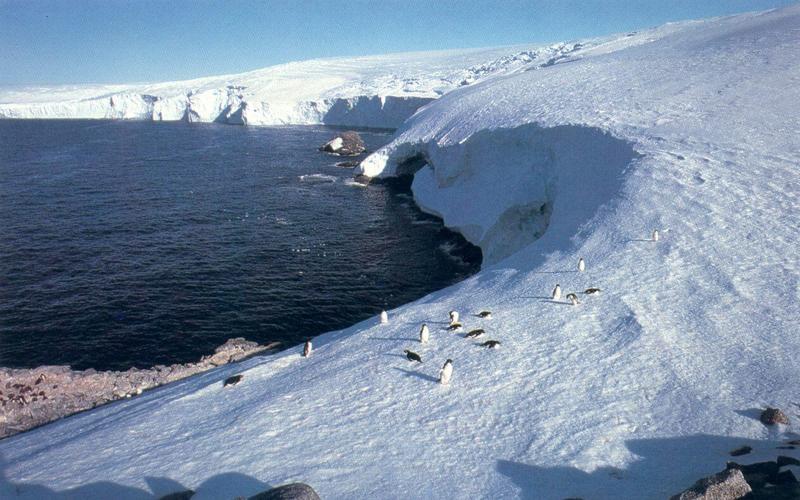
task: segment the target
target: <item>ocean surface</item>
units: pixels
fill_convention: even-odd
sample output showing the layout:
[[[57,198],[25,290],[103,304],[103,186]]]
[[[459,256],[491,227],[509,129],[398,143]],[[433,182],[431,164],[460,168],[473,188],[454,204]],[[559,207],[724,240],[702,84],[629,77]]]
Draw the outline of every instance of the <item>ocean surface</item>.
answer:
[[[278,340],[291,347],[317,334],[344,327],[458,281],[478,270],[481,253],[415,207],[407,188],[397,184],[360,185],[352,180],[352,169],[334,165],[345,160],[316,150],[338,130],[325,127],[256,128],[206,124],[100,121],[0,121],[0,366],[33,367],[45,364],[69,364],[75,368],[118,369],[195,361],[233,336],[265,343]],[[370,151],[390,140],[389,131],[360,131]]]

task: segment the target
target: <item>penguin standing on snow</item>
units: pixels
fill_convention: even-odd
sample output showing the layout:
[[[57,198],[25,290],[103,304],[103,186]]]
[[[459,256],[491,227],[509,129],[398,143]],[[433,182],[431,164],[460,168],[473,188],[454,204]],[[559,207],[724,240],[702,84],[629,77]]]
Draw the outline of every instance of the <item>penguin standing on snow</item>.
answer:
[[[566,296],[566,297],[571,303],[574,306],[579,304],[579,302],[576,294],[575,293],[571,293]]]
[[[387,324],[388,322],[388,314],[384,309],[380,314],[380,323],[383,324]]]
[[[656,229],[657,230],[653,230],[652,237],[652,241],[654,242],[658,242],[659,240],[660,235],[658,230]]]
[[[416,361],[420,363],[422,363],[422,359],[421,359],[420,355],[412,351],[406,349],[404,351],[406,354],[407,359],[410,361]]]
[[[552,296],[552,300],[556,301],[561,299],[561,289],[560,284],[556,284],[555,288],[553,289]]]
[[[420,330],[419,334],[420,342],[424,344],[424,343],[428,343],[429,339],[429,329],[427,325],[423,324]]]
[[[309,357],[313,349],[312,344],[310,340],[306,340],[303,351],[303,357]]]
[[[454,310],[449,311],[450,325],[452,325],[459,322],[459,313]]]
[[[578,268],[579,272],[584,272],[585,270],[585,262],[583,258],[580,258],[578,264]]]
[[[453,368],[453,364],[451,359],[447,359],[440,371],[439,378],[440,384],[445,385],[449,384],[452,376]]]

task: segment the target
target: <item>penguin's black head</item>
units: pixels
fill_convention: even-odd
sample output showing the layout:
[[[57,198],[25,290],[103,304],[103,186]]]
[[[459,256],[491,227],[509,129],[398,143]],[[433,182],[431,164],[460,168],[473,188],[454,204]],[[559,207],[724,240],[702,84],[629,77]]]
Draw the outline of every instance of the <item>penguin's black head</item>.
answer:
[[[447,358],[446,363],[448,363],[452,364],[452,359],[448,359]]]
[[[410,350],[407,349],[402,352],[406,353],[410,353]]]

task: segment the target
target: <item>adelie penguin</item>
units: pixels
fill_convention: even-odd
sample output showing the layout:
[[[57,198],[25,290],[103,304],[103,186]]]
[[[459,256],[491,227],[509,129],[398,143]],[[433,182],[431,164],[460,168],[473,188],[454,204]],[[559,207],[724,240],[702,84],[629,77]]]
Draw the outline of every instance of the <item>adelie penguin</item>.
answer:
[[[224,380],[223,387],[225,387],[232,386],[237,384],[243,379],[243,375],[239,374],[237,375],[231,376]]]
[[[449,384],[452,376],[453,368],[453,364],[451,359],[447,359],[442,368],[439,375],[439,380],[440,384],[445,385]]]
[[[484,319],[491,319],[492,317],[492,313],[489,311],[484,310],[474,316]]]
[[[421,363],[422,363],[422,359],[421,359],[420,355],[412,351],[406,349],[404,351],[406,354],[407,359],[410,361],[415,361]]]
[[[459,322],[459,313],[454,310],[449,311],[450,325],[454,324]]]
[[[305,343],[303,351],[303,357],[309,357],[312,352],[313,347],[311,341],[309,340],[308,339]]]
[[[501,343],[500,341],[494,340],[489,340],[479,345],[481,346],[494,349],[498,348]]]
[[[447,328],[448,331],[456,331],[460,330],[463,326],[461,323],[455,322],[453,323],[451,323]]]
[[[556,284],[556,285],[552,292],[552,300],[556,301],[560,299],[561,297],[561,289],[560,284]]]
[[[580,258],[578,262],[578,268],[579,272],[584,272],[585,270],[585,262],[583,258]]]
[[[571,293],[566,296],[567,300],[569,300],[573,306],[578,305],[579,303],[577,296],[575,293]]]
[[[465,338],[476,338],[484,334],[486,330],[482,329],[476,329],[469,332],[465,335]]]
[[[380,314],[380,323],[383,324],[387,324],[389,320],[388,318],[388,314],[384,309]]]
[[[590,295],[595,294],[599,294],[601,291],[601,289],[599,288],[590,287],[592,288],[587,288],[584,292],[584,294]]]
[[[652,241],[654,242],[658,242],[660,237],[659,231],[657,229],[652,231]]]
[[[427,325],[423,324],[420,330],[419,334],[420,342],[424,344],[424,343],[428,343],[429,339],[429,329]]]

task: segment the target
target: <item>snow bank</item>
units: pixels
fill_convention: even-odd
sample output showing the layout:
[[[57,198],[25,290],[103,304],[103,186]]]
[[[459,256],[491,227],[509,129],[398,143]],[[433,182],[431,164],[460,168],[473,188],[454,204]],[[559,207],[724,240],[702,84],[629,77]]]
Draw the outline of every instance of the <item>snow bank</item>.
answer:
[[[481,246],[490,258],[481,272],[463,282],[389,312],[389,323],[381,326],[376,319],[318,337],[311,358],[302,358],[298,349],[228,367],[0,441],[0,496],[46,498],[63,494],[91,498],[157,495],[192,487],[204,498],[244,496],[290,481],[306,481],[325,498],[667,498],[722,468],[731,451],[744,445],[754,448],[741,462],[774,460],[777,453],[798,456],[798,450],[776,450],[797,433],[800,368],[800,262],[796,214],[800,212],[800,65],[800,5],[774,11],[672,25],[586,44],[547,65],[524,66],[451,91],[413,114],[389,144],[361,165],[363,175],[386,176],[415,172],[412,187],[416,201]],[[445,329],[449,310],[459,310],[466,329],[485,328],[484,338],[503,342],[495,351]],[[767,428],[758,421],[759,409],[768,405],[784,409],[791,419],[788,427]],[[580,297],[578,306],[548,300],[555,283]],[[450,386],[439,385],[437,373],[448,357],[455,365]],[[236,370],[245,374],[241,384],[223,391],[222,381]],[[431,326],[430,342],[423,345],[416,340],[421,323]],[[403,349],[419,352],[424,364],[407,362]],[[650,241],[652,229],[662,230],[660,242]],[[603,289],[599,295],[582,294],[589,286]],[[488,308],[491,321],[472,316]],[[580,256],[587,262],[584,273],[576,269]]]

